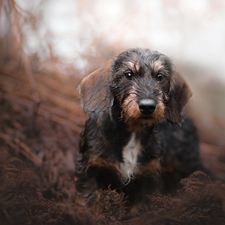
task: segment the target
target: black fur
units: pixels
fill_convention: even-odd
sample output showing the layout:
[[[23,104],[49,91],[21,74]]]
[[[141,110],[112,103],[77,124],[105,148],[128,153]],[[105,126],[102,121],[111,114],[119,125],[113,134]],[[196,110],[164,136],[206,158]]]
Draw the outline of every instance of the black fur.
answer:
[[[144,200],[146,194],[151,194],[158,186],[163,191],[167,192],[178,185],[180,178],[185,177],[201,167],[199,152],[198,132],[190,118],[184,116],[183,109],[191,96],[192,92],[186,82],[174,69],[170,59],[162,54],[145,49],[131,49],[121,53],[112,62],[112,60],[104,67],[94,72],[82,81],[80,86],[81,100],[85,111],[91,112],[87,120],[80,139],[80,150],[81,158],[77,160],[76,169],[76,189],[79,195],[78,202],[82,205],[91,205],[98,212],[102,211],[95,205],[99,205],[98,200],[99,189],[107,189],[109,185],[118,191],[123,191],[129,198],[129,202],[134,207]],[[123,174],[120,170],[124,162],[123,151],[134,133],[135,134],[134,148],[138,142],[140,146],[136,164],[137,168],[132,176],[124,183]],[[153,99],[157,102],[157,107],[151,115],[145,115],[141,114],[138,108],[138,104],[139,100],[144,98]],[[127,71],[131,73],[132,77],[128,79],[126,76]],[[163,75],[163,81],[159,76],[159,75]]]

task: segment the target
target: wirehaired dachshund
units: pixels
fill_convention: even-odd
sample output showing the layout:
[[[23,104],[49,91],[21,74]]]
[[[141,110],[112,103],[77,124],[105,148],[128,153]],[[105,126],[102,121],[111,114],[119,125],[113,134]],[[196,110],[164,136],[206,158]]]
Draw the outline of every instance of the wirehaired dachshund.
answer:
[[[177,187],[181,178],[187,176],[201,167],[198,134],[192,120],[184,112],[184,108],[192,95],[192,91],[182,76],[176,72],[170,58],[160,53],[146,49],[134,49],[125,50],[113,59],[109,60],[107,64],[84,78],[79,86],[82,106],[85,112],[91,112],[80,137],[80,159],[76,161],[75,181],[75,187],[78,194],[77,202],[81,205],[89,205],[97,212],[102,212],[99,201],[99,190],[107,189],[109,185],[119,192],[124,191],[133,212],[138,211],[146,196],[159,188],[166,193],[173,187]]]

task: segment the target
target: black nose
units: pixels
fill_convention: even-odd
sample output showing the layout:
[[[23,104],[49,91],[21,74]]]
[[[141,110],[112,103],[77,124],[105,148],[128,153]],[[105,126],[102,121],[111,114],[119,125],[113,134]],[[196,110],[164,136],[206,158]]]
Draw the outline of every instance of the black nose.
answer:
[[[148,115],[154,112],[154,111],[156,107],[156,101],[152,99],[141,99],[139,102],[139,108],[141,112],[142,113]]]

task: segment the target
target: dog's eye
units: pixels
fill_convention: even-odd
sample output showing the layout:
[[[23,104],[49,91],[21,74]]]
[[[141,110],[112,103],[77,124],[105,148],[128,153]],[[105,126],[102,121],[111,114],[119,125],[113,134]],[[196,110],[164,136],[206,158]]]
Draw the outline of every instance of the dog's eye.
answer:
[[[133,72],[131,71],[129,71],[125,73],[125,75],[126,79],[131,80],[133,76]]]
[[[158,74],[157,77],[158,82],[159,81],[163,81],[164,79],[164,75],[162,74]]]

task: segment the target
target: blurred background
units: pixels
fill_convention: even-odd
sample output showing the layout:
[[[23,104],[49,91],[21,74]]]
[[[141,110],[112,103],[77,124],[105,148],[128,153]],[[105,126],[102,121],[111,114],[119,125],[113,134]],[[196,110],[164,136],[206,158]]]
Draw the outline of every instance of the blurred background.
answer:
[[[190,83],[195,92],[196,102],[198,106],[204,107],[204,111],[223,116],[224,104],[220,101],[224,95],[225,69],[225,0],[192,0],[188,1],[182,0],[122,0],[111,0],[107,1],[101,0],[66,0],[62,1],[58,0],[0,0],[1,9],[0,26],[1,50],[1,62],[4,63],[7,54],[9,58],[17,56],[18,61],[25,53],[33,64],[33,70],[41,71],[45,69],[58,70],[64,74],[81,78],[105,62],[109,58],[128,48],[136,47],[149,48],[165,54],[171,57],[178,70],[182,73]],[[205,94],[196,93],[210,83]]]
[[[225,120],[224,116],[225,108],[224,98],[225,94],[225,0],[219,0],[107,0],[63,0],[0,0],[0,66],[1,78],[0,84],[4,98],[27,107],[31,104],[31,112],[67,127],[73,132],[70,138],[74,144],[74,155],[77,151],[77,142],[72,138],[79,134],[86,118],[80,106],[79,99],[76,88],[80,81],[91,72],[104,64],[108,59],[113,57],[125,49],[134,47],[149,48],[163,53],[172,59],[177,69],[189,83],[194,92],[194,99],[190,104],[190,112],[195,120],[201,135],[201,149],[204,153],[202,157],[205,163],[221,172],[225,172],[224,158],[220,157],[225,150]],[[221,164],[217,163],[219,157]],[[214,161],[208,160],[214,157]]]
[[[216,174],[218,178],[225,180],[225,16],[225,0],[85,0],[0,0],[0,163],[0,224],[50,224],[64,224],[67,219],[71,222],[66,224],[79,224],[82,219],[92,218],[84,224],[90,224],[94,221],[98,224],[105,224],[88,216],[89,209],[81,209],[81,216],[76,217],[78,208],[75,203],[76,195],[74,188],[74,176],[75,160],[78,156],[78,146],[79,136],[88,115],[84,114],[80,104],[77,87],[81,80],[90,73],[104,64],[108,60],[127,48],[140,47],[159,51],[172,59],[176,68],[189,83],[194,93],[194,98],[190,103],[188,109],[199,131],[200,139],[200,151],[203,164]],[[194,204],[190,201],[189,211],[177,204],[181,201],[173,201],[176,216],[169,211],[169,217],[177,223],[182,217],[185,224],[197,224],[198,217],[220,224],[225,224],[215,222],[219,218],[224,218],[224,194],[212,186],[211,189],[203,188],[203,182],[199,187],[199,192],[193,196],[193,202],[198,201],[200,195],[206,193],[205,197],[214,196],[218,204],[210,207],[206,200]],[[110,213],[106,205],[107,213],[101,215],[100,220],[114,221],[124,219],[125,215],[123,210]],[[152,217],[155,225],[154,217],[162,218],[161,212]],[[166,200],[162,205],[170,208]],[[195,217],[195,222],[187,222]],[[121,210],[121,202],[117,205]],[[155,202],[161,202],[161,197]],[[194,208],[199,204],[199,209]]]

